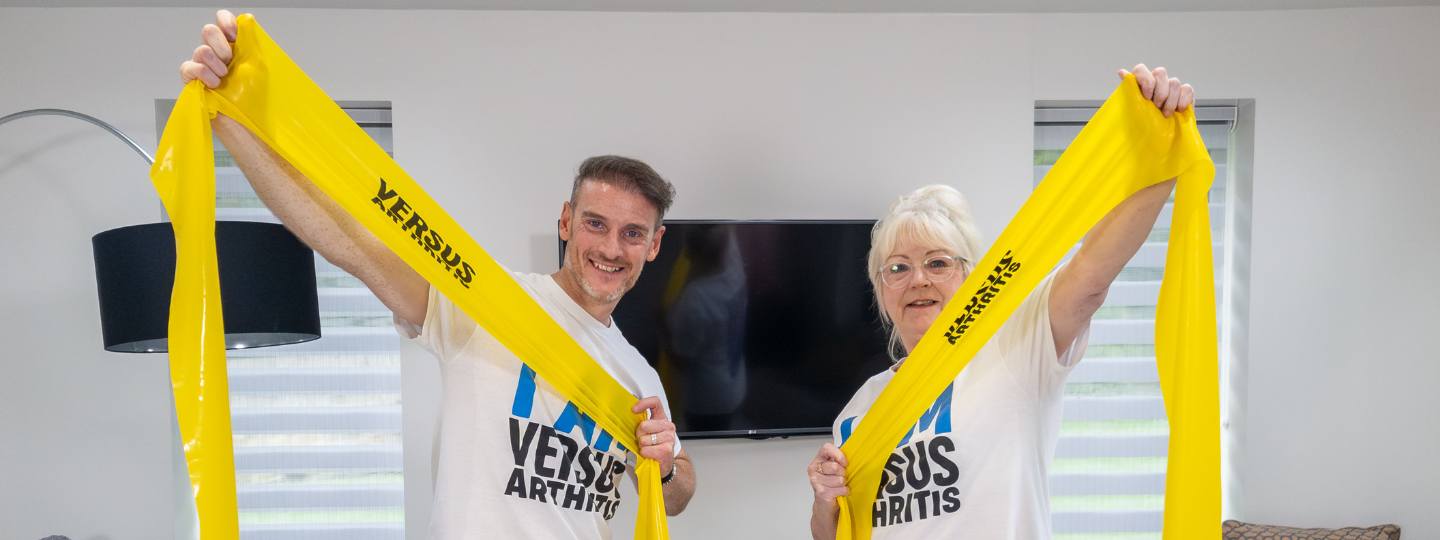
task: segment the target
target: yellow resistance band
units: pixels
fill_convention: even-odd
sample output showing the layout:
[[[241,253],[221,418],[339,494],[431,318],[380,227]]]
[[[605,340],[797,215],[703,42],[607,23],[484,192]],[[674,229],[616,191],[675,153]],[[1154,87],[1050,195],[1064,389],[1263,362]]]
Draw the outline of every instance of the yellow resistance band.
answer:
[[[183,89],[166,126],[150,176],[172,218],[177,238],[177,268],[169,323],[171,375],[182,439],[200,520],[201,536],[204,540],[238,539],[233,456],[225,374],[223,332],[214,246],[214,177],[211,120],[219,112],[243,124],[321,189],[422,276],[625,447],[636,450],[635,429],[645,418],[630,411],[637,399],[594,361],[515,281],[279,48],[250,15],[241,15],[229,74],[219,88],[209,92],[196,80]],[[640,494],[635,538],[645,540],[668,538],[658,462],[641,458],[637,467]]]
[[[1156,355],[1163,396],[1171,429],[1164,512],[1164,539],[1213,539],[1220,536],[1218,372],[1212,260],[1207,194],[1215,172],[1190,110],[1165,118],[1150,101],[1143,98],[1133,77],[1128,74],[1035,190],[934,323],[846,441],[848,497],[841,498],[838,539],[867,539],[871,537],[872,512],[883,464],[922,413],[1077,241],[1115,206],[1147,186],[1178,177],[1167,259],[1156,316]]]

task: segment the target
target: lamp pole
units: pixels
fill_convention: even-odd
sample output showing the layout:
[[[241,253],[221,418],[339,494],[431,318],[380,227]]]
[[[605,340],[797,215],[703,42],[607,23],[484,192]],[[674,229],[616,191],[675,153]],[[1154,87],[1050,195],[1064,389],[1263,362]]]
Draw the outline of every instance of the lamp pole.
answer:
[[[171,408],[171,419],[170,423],[173,470],[172,494],[175,500],[174,505],[173,537],[177,540],[190,540],[198,538],[198,516],[195,511],[193,496],[181,444],[178,422],[175,418],[175,408],[173,392],[167,392]],[[80,120],[101,128],[125,143],[150,165],[154,163],[153,156],[127,135],[111,124],[90,115],[67,109],[41,108],[20,111],[0,117],[0,125],[23,118],[34,116],[63,116]]]
[[[21,111],[0,117],[0,125],[23,118],[33,116],[63,116],[78,119],[97,126],[107,131],[124,142],[145,160],[147,164],[153,164],[154,158],[132,139],[117,128],[110,124],[92,116],[72,110],[64,109],[41,108]]]

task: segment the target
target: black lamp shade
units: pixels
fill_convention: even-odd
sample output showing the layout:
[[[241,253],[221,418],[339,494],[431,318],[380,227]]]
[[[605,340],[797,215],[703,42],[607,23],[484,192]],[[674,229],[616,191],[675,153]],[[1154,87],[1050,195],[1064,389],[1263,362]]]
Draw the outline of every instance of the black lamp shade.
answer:
[[[227,350],[307,342],[321,337],[313,252],[280,224],[220,220],[216,224],[216,241]],[[117,352],[164,352],[168,349],[167,328],[175,265],[174,233],[170,223],[155,223],[111,229],[92,237],[104,345],[106,350]]]

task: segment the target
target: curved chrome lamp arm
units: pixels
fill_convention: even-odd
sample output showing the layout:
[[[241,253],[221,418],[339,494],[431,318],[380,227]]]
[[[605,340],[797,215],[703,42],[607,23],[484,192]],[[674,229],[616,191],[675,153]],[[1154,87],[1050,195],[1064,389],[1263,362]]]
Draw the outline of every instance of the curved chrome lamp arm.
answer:
[[[25,117],[47,115],[64,116],[78,119],[100,127],[122,140],[143,158],[149,164],[153,164],[154,158],[133,140],[111,124],[89,115],[66,109],[32,109],[18,112],[0,117],[0,125]]]

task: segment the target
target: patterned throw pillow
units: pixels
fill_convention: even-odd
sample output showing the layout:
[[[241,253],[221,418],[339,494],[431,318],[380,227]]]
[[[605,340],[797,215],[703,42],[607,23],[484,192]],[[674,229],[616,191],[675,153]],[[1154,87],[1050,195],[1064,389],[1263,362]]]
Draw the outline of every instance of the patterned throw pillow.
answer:
[[[1223,522],[1223,540],[1400,540],[1400,527],[1391,524],[1362,528],[1322,529],[1303,529],[1245,523],[1233,520]]]

